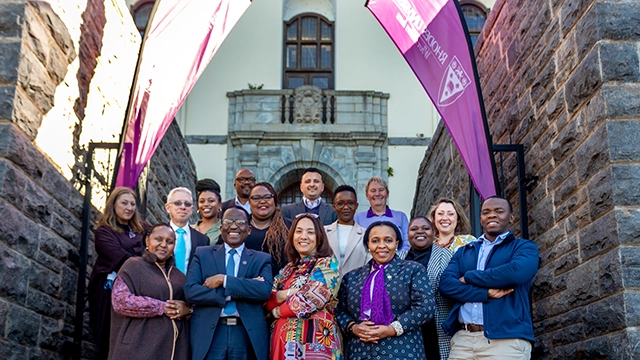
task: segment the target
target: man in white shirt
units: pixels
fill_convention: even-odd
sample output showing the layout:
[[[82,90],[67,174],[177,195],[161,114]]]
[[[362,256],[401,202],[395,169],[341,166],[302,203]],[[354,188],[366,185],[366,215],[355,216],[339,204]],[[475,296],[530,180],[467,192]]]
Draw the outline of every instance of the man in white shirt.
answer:
[[[190,259],[194,256],[196,247],[209,245],[209,241],[208,237],[200,233],[191,227],[188,222],[193,212],[193,199],[191,191],[187,188],[183,187],[178,187],[171,190],[168,195],[165,207],[170,217],[170,224],[176,234],[176,242],[174,252],[176,267],[186,275]]]
[[[353,218],[358,207],[357,197],[355,189],[348,185],[341,185],[336,188],[334,192],[333,207],[337,214],[338,220],[331,224],[325,227],[329,242],[335,255],[339,262],[340,268],[340,277],[352,270],[362,266],[371,259],[370,253],[366,251],[363,245],[363,236],[366,229],[357,224]]]
[[[337,214],[331,206],[323,202],[321,196],[324,189],[322,174],[318,168],[307,168],[303,173],[300,186],[300,189],[303,194],[302,201],[294,204],[290,204],[282,207],[281,212],[283,217],[290,219],[294,219],[298,214],[305,213],[313,213],[319,216],[319,218],[323,225],[329,225],[337,220]]]

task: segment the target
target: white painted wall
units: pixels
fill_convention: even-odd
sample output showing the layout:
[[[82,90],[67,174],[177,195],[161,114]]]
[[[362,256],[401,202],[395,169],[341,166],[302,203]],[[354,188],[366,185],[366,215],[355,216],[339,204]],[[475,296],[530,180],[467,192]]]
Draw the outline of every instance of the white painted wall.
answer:
[[[264,85],[264,89],[280,89],[282,80],[282,41],[283,21],[293,13],[302,13],[301,6],[307,4],[310,11],[335,7],[335,84],[337,90],[374,90],[391,94],[388,104],[388,133],[390,137],[415,137],[420,133],[429,138],[439,123],[439,117],[422,87],[403,58],[382,28],[360,0],[323,0],[319,1],[299,0],[255,0],[231,32],[194,88],[176,117],[185,135],[226,135],[228,124],[228,103],[226,92],[248,88],[247,83]],[[424,153],[425,147],[389,146],[389,166],[394,169],[395,176],[389,179],[392,206],[408,213],[411,209],[418,168]],[[189,145],[196,164],[199,178],[210,177],[219,182],[224,192],[226,188],[226,145]],[[494,0],[481,1],[488,7],[493,6]],[[130,6],[136,0],[126,0]]]

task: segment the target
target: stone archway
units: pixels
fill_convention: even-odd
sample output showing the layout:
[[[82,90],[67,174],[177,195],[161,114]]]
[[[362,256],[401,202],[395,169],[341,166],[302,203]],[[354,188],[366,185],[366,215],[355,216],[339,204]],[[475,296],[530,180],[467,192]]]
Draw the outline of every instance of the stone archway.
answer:
[[[325,190],[323,194],[333,194],[333,190],[339,185],[345,183],[339,173],[326,164],[307,161],[297,161],[286,164],[273,173],[268,180],[274,187],[277,193],[280,194],[293,184],[299,183],[303,173],[306,168],[313,167],[318,168],[322,173],[325,186]]]

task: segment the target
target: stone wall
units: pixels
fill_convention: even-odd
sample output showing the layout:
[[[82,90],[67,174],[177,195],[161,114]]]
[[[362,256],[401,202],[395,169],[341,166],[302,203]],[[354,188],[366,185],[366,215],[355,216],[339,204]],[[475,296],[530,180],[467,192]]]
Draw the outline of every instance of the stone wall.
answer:
[[[0,2],[0,213],[4,216],[0,226],[0,359],[69,359],[74,353],[73,335],[75,316],[77,275],[83,201],[81,174],[84,170],[85,154],[90,141],[118,141],[132,74],[124,82],[117,81],[114,74],[127,74],[126,58],[138,55],[135,41],[122,34],[138,34],[129,15],[119,7],[119,2],[68,0],[35,1],[5,0]],[[167,189],[181,185],[193,188],[195,181],[195,168],[177,125],[173,124],[152,160],[149,185],[153,188],[148,199],[151,222],[165,216],[161,209]],[[93,347],[85,313],[81,350],[83,358],[93,358]],[[89,275],[96,256],[92,242],[89,246]],[[95,206],[92,210],[92,223],[96,221],[99,213]],[[105,200],[94,197],[94,205],[101,207]],[[117,56],[109,52],[124,43]]]
[[[635,25],[640,18],[640,2],[552,0],[504,1],[496,2],[475,49],[492,137],[495,144],[521,143],[525,148],[526,172],[540,178],[527,194],[530,236],[540,248],[541,264],[532,289],[534,328],[537,340],[534,351],[534,358],[557,359],[639,359],[640,296],[638,276],[640,267],[640,193],[638,189],[640,151],[637,145],[640,139],[640,75],[638,52],[640,33]],[[468,177],[460,171],[461,161],[445,129],[437,132],[421,168],[413,213],[423,213],[427,205],[441,194],[450,194],[466,202]],[[506,195],[517,205],[515,159],[508,155],[498,172],[504,170]]]

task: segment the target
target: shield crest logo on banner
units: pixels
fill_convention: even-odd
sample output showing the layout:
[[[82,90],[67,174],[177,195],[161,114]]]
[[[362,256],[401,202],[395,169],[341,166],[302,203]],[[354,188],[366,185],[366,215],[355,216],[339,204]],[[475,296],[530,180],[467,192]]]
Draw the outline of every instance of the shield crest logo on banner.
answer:
[[[461,97],[465,90],[471,83],[471,79],[455,55],[453,57],[446,70],[441,81],[438,97],[438,105],[444,107],[452,104]]]

